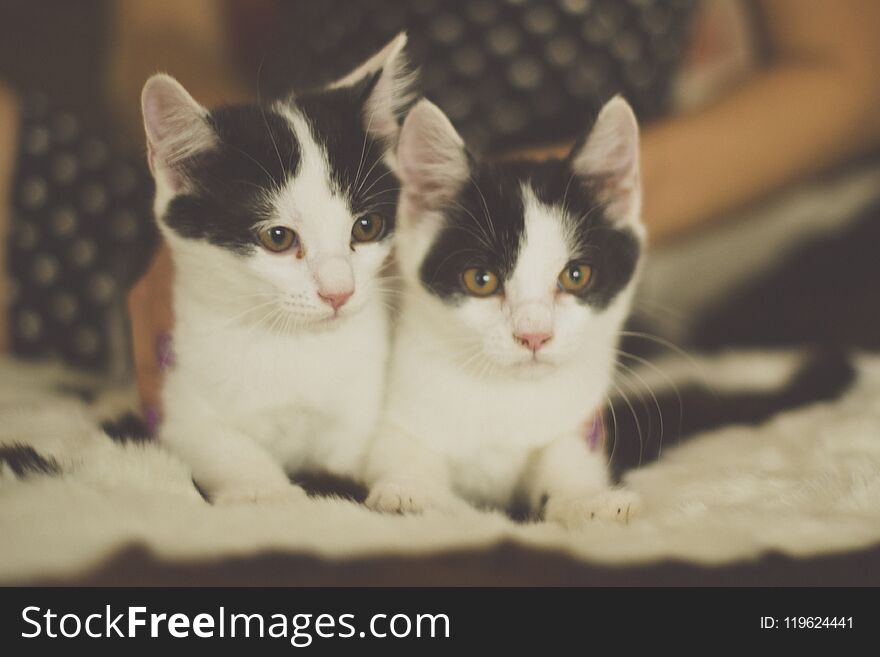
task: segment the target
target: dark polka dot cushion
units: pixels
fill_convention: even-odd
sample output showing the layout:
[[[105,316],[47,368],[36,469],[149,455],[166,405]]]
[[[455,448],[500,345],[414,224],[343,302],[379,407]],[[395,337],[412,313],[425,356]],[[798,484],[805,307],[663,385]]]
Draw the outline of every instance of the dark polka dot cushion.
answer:
[[[8,248],[12,295],[9,314],[13,350],[20,355],[36,357],[55,356],[81,367],[123,371],[129,361],[124,293],[143,268],[157,240],[150,209],[152,182],[143,163],[113,154],[105,139],[81,133],[75,116],[52,109],[43,95],[35,94],[27,98],[21,129]]]
[[[615,93],[624,93],[643,121],[660,115],[667,110],[671,79],[683,51],[696,0],[470,0],[459,2],[444,0],[326,0],[306,3],[284,3],[285,17],[280,21],[282,36],[261,67],[262,86],[268,94],[285,92],[292,81],[302,86],[319,84],[345,71],[404,28],[409,31],[411,56],[420,66],[425,91],[450,117],[474,149],[489,152],[570,138],[583,129],[596,110]]]

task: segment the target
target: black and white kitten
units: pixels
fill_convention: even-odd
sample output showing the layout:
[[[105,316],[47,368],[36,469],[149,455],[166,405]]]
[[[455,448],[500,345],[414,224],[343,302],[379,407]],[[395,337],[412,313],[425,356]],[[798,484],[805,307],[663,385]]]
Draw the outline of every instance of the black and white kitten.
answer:
[[[396,251],[404,282],[401,314],[393,348],[386,409],[368,462],[369,506],[377,510],[406,512],[458,506],[462,497],[476,506],[505,507],[520,501],[549,519],[574,527],[595,517],[627,519],[639,502],[631,492],[610,487],[606,453],[587,444],[609,389],[621,325],[629,312],[644,235],[640,219],[639,146],[637,122],[628,104],[617,96],[602,109],[591,130],[563,162],[476,164],[450,122],[434,104],[422,99],[404,121],[397,150],[398,173],[402,181],[396,239]]]
[[[386,156],[396,142],[402,116],[413,102],[412,77],[402,53],[406,38],[401,35],[354,72],[324,90],[263,105],[233,106],[207,111],[168,75],[155,75],[144,86],[142,101],[150,166],[156,181],[155,214],[174,259],[175,364],[167,375],[163,391],[164,419],[160,440],[190,464],[195,481],[215,503],[298,497],[304,493],[289,482],[288,473],[320,470],[343,476],[356,475],[381,408],[388,348],[388,320],[381,294],[381,270],[390,251],[398,186]]]

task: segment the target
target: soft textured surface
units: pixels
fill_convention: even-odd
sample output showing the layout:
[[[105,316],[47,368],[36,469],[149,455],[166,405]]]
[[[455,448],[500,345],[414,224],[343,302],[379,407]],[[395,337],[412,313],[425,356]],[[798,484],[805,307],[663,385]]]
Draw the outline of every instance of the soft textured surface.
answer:
[[[771,550],[798,557],[860,549],[880,540],[880,358],[858,357],[858,380],[841,399],[788,412],[759,427],[729,427],[664,451],[661,461],[628,474],[627,483],[644,497],[644,512],[627,526],[597,523],[578,533],[541,523],[519,525],[497,514],[474,512],[464,517],[378,515],[348,501],[321,498],[299,508],[275,505],[216,508],[205,503],[192,486],[186,467],[155,446],[113,443],[98,427],[98,419],[127,403],[124,393],[101,394],[89,404],[70,393],[84,383],[63,371],[4,362],[0,367],[0,445],[27,444],[62,467],[63,475],[16,475],[11,467],[0,465],[0,582],[70,580],[97,568],[123,548],[140,544],[161,560],[199,560],[254,556],[268,552],[318,556],[341,563],[363,557],[433,554],[505,543],[561,553],[594,564],[643,564],[662,559],[677,559],[700,564],[723,564],[755,558]],[[792,365],[789,355],[731,354],[700,365],[721,379],[741,373],[769,384]]]

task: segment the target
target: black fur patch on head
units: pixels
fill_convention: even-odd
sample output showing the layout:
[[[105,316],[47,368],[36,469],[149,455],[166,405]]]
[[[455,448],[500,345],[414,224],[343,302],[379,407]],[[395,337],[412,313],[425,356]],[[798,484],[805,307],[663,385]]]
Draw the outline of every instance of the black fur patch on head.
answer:
[[[33,447],[18,444],[6,446],[0,446],[0,464],[4,464],[10,468],[16,476],[22,477],[34,474],[45,475],[57,475],[61,473],[61,468],[54,458],[47,458],[38,453]]]
[[[291,175],[295,175],[300,163],[300,146],[287,121],[271,111],[255,106],[236,106],[214,110],[209,118],[219,138],[219,146],[190,158],[181,164],[185,178],[189,181],[188,190],[171,201],[165,215],[165,223],[183,237],[206,240],[239,253],[246,253],[256,247],[252,227],[258,221],[265,218],[269,208],[264,197],[266,192],[279,186]]]
[[[356,86],[319,92],[298,99],[296,104],[311,125],[314,137],[326,152],[330,170],[331,182],[349,201],[350,208],[354,216],[376,213],[383,217],[389,231],[393,228],[399,192],[399,183],[384,161],[385,143],[367,134],[365,120],[369,123],[369,117],[364,117],[364,105],[376,81],[376,76]]]
[[[574,177],[567,162],[561,161],[549,161],[537,166],[526,163],[519,165],[531,174],[529,178],[531,188],[539,201],[547,205],[561,207],[575,224],[575,260],[589,264],[592,269],[592,281],[578,296],[584,302],[599,308],[605,308],[632,279],[641,253],[641,245],[632,230],[615,226],[605,215],[603,203],[599,201],[593,185],[586,184],[584,180]]]
[[[471,267],[478,267],[495,271],[503,280],[512,273],[516,263],[524,228],[523,203],[518,181],[498,166],[472,166],[471,179],[465,183],[455,199],[443,209],[444,225],[436,237],[420,268],[420,276],[425,287],[435,294],[454,303],[464,298],[461,281],[462,272]]]
[[[471,165],[471,179],[465,182],[457,196],[443,211],[445,222],[419,269],[422,283],[431,292],[453,303],[461,300],[465,294],[461,285],[461,273],[470,266],[491,269],[505,281],[515,268],[525,231],[523,184],[527,184],[539,202],[551,206],[561,207],[574,224],[575,244],[571,244],[571,260],[589,264],[594,272],[591,282],[577,297],[583,302],[599,308],[605,308],[628,283],[634,274],[640,253],[639,241],[631,230],[613,225],[603,212],[603,205],[585,182],[574,177],[567,161],[555,160],[541,163],[517,162]]]
[[[187,190],[171,200],[164,218],[167,225],[183,237],[203,240],[245,255],[256,247],[253,225],[269,217],[271,210],[267,195],[298,174],[301,164],[301,144],[288,119],[270,108],[253,105],[220,108],[211,112],[210,121],[219,139],[217,147],[198,154],[180,164],[181,173],[188,182]],[[389,233],[393,226],[399,185],[383,161],[384,145],[368,137],[363,124],[363,104],[371,86],[360,85],[356,87],[315,93],[295,101],[294,108],[302,112],[311,127],[312,137],[326,152],[331,180],[327,182],[346,198],[354,215],[378,212],[384,219]]]

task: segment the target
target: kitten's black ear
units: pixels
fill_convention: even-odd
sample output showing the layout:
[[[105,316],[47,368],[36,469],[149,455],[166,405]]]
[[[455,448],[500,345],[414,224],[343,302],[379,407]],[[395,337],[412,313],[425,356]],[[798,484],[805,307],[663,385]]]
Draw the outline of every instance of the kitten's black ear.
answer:
[[[418,96],[417,83],[418,77],[417,72],[410,64],[405,52],[407,37],[405,32],[401,32],[378,52],[344,77],[329,85],[330,89],[363,85],[367,90],[363,108],[364,128],[375,138],[384,140],[392,148],[399,133],[402,120]]]
[[[417,207],[423,209],[436,208],[453,198],[469,176],[469,158],[463,141],[442,111],[430,101],[422,99],[412,108],[403,123],[397,148],[397,169],[405,198]]]
[[[605,214],[618,224],[640,225],[641,197],[639,151],[639,130],[635,115],[629,104],[621,96],[615,96],[601,110],[586,138],[574,147],[569,157],[570,165],[574,173],[597,191],[600,201],[606,203]]]
[[[149,166],[155,178],[168,183],[174,190],[178,190],[184,182],[179,165],[189,157],[216,146],[217,136],[208,120],[208,111],[193,99],[180,83],[168,75],[156,74],[147,81],[142,92],[142,110],[147,141]]]

